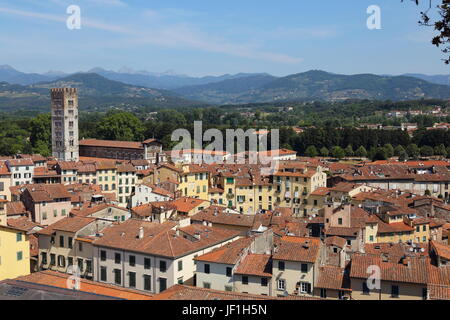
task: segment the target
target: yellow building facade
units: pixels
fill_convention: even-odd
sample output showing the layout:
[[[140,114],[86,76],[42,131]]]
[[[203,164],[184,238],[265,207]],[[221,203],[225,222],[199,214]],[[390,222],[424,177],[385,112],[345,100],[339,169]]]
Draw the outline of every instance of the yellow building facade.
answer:
[[[17,277],[30,274],[30,246],[29,237],[25,232],[4,225],[0,227],[0,281],[6,279],[13,279]]]

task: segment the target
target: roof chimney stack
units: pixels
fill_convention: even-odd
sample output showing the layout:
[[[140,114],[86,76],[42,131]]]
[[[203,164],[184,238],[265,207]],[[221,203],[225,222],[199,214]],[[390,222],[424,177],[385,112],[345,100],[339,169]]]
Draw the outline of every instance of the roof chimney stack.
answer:
[[[139,239],[143,239],[144,237],[144,229],[145,228],[141,227],[139,229]]]

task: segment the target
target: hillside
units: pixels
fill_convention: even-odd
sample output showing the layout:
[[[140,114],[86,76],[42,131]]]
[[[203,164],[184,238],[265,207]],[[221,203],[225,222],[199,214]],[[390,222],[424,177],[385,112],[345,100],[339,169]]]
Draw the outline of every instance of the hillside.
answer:
[[[124,105],[141,106],[170,107],[179,107],[195,105],[199,103],[178,97],[174,94],[167,91],[129,85],[121,82],[109,80],[97,74],[91,73],[80,73],[49,82],[43,82],[29,86],[13,85],[6,83],[0,83],[0,111],[6,111],[20,109],[30,110],[35,108],[42,109],[50,109],[50,100],[49,89],[57,87],[71,87],[78,88],[81,109],[91,109],[102,110],[107,107]]]
[[[255,75],[234,79],[229,79],[219,82],[196,86],[187,86],[173,91],[186,98],[218,104],[231,102],[243,95],[250,93],[273,81],[277,78],[267,74],[261,74],[259,75]]]
[[[254,85],[250,84],[239,89],[247,78],[220,82],[213,85],[184,88],[175,91],[186,98],[206,101],[212,103],[230,104],[264,102],[306,101],[317,100],[336,101],[350,99],[391,100],[396,101],[433,98],[440,99],[450,99],[450,86],[433,84],[417,78],[401,76],[394,77],[369,74],[351,75],[341,75],[315,70],[273,79],[259,86],[256,81]],[[230,91],[229,88],[238,88],[234,91]]]

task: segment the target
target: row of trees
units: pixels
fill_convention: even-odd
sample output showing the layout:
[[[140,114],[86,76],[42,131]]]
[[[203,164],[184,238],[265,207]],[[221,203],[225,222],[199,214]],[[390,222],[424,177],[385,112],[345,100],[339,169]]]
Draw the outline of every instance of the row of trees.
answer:
[[[382,147],[373,147],[368,151],[364,146],[360,146],[355,150],[350,144],[346,148],[342,148],[339,146],[334,146],[330,149],[323,147],[319,150],[313,145],[307,147],[303,155],[310,157],[314,157],[319,156],[326,157],[330,156],[339,159],[346,157],[352,157],[365,158],[367,157],[373,160],[385,160],[394,156],[398,157],[402,161],[410,159],[417,159],[420,157],[425,157],[438,156],[443,158],[446,157],[450,157],[450,147],[446,147],[442,144],[433,148],[429,146],[423,146],[420,148],[415,144],[411,144],[406,147],[406,150],[403,146],[398,145],[394,148],[391,144],[387,144]]]
[[[350,157],[368,157],[372,159],[385,159],[395,155],[402,159],[424,157],[435,155],[445,157],[450,155],[450,132],[442,130],[419,130],[411,138],[406,131],[396,130],[376,130],[349,128],[336,128],[328,126],[307,129],[299,135],[289,127],[280,126],[280,147],[296,150],[299,154],[311,156],[332,156],[337,158]],[[227,128],[240,129],[256,128],[249,123],[233,125],[234,117],[214,115],[214,108],[197,110],[186,115],[182,111],[170,110],[161,110],[152,118],[146,120],[128,112],[114,111],[106,114],[94,113],[81,114],[79,123],[80,133],[80,138],[92,138],[112,140],[141,141],[146,138],[156,138],[162,141],[165,148],[170,149],[176,142],[171,142],[171,133],[178,128],[185,128],[193,134],[193,123],[197,120],[204,120],[202,129],[216,128],[224,132]],[[51,119],[50,114],[42,114],[30,119],[11,119],[0,122],[0,155],[11,155],[19,153],[39,153],[46,156],[51,154]]]

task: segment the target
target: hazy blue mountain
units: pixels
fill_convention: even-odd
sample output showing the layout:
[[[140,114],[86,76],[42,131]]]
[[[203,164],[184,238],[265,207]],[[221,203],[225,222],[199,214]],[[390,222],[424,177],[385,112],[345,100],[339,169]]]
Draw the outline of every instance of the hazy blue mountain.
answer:
[[[404,76],[408,76],[418,78],[432,83],[446,85],[450,85],[450,75],[430,75],[420,74],[416,74],[410,73],[412,74],[404,74]]]
[[[79,73],[48,82],[42,82],[27,86],[9,84],[4,82],[0,83],[0,110],[24,109],[37,107],[40,108],[46,107],[50,108],[50,96],[49,89],[57,87],[73,87],[78,89],[80,101],[80,105],[82,109],[93,109],[102,110],[107,107],[124,105],[131,106],[147,106],[170,107],[191,106],[199,103],[179,97],[175,94],[168,91],[131,85],[116,81],[111,80],[94,73]]]
[[[207,101],[207,102],[220,104],[237,99],[244,94],[248,94],[273,81],[277,78],[267,74],[260,74],[256,75],[251,75],[239,78],[229,79],[218,82],[216,82],[195,86],[188,86],[173,90],[178,94],[187,98],[202,101]]]
[[[100,68],[94,68],[88,71],[91,72],[96,73],[108,79],[139,86],[143,86],[153,88],[171,90],[186,86],[201,85],[218,82],[230,79],[238,79],[254,75],[256,74],[251,74],[241,73],[233,75],[227,74],[218,76],[193,77],[182,75],[178,75],[171,72],[163,73],[153,73],[144,71],[136,72],[125,69],[121,69],[128,72],[120,72],[110,71]]]
[[[330,73],[323,71],[313,70],[307,72],[295,74],[284,77],[274,79],[257,87],[248,85],[247,90],[236,90],[232,92],[225,88],[234,88],[232,81],[226,81],[214,84],[213,89],[209,86],[192,87],[175,90],[187,98],[201,100],[212,103],[231,104],[261,102],[278,102],[289,101],[322,100],[336,101],[350,99],[394,100],[395,101],[427,98],[450,99],[450,86],[433,84],[413,77],[398,76],[394,77],[369,74],[349,75],[343,75]],[[234,80],[236,88],[241,84],[237,82],[245,79]]]
[[[35,73],[24,73],[17,70],[8,65],[2,65],[0,68],[0,82],[6,82],[12,84],[16,84],[27,85],[39,82],[46,81],[51,81],[61,76],[52,75],[52,74],[43,75]]]

